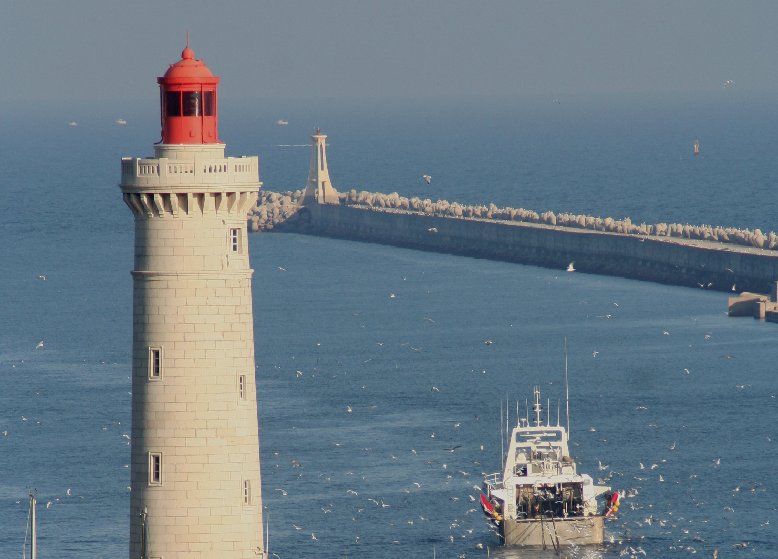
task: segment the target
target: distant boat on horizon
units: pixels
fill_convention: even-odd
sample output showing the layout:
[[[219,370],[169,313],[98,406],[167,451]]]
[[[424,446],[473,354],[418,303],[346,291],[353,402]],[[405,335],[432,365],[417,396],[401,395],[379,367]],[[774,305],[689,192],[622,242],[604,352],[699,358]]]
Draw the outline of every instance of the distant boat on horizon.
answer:
[[[122,126],[127,124],[127,122],[126,120],[122,118],[119,118],[115,120],[115,122],[116,124]]]
[[[695,139],[693,146],[693,152],[694,156],[698,156],[700,153],[700,143],[698,139]]]
[[[274,123],[278,126],[286,126],[289,124],[288,120],[284,119],[279,119]]]
[[[78,123],[75,121],[71,121],[67,124],[71,127],[74,127],[78,126]]]

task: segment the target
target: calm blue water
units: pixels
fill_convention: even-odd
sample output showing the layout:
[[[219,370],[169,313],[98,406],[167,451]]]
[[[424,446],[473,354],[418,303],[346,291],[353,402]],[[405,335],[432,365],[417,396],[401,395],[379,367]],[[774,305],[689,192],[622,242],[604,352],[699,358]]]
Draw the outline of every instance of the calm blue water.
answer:
[[[612,487],[634,491],[608,529],[615,542],[600,551],[574,550],[572,556],[615,557],[641,547],[649,557],[700,555],[771,557],[778,555],[775,475],[778,403],[776,327],[747,319],[727,319],[724,294],[304,236],[267,234],[251,236],[264,502],[270,517],[270,550],[282,557],[422,557],[493,556],[549,557],[543,554],[501,550],[473,501],[482,472],[497,471],[500,461],[500,399],[523,400],[537,383],[552,400],[563,397],[563,338],[570,346],[572,442],[581,471],[610,476]],[[21,557],[28,488],[38,489],[40,548],[41,557],[125,557],[127,553],[131,314],[132,221],[117,188],[121,155],[149,155],[158,136],[154,102],[118,107],[85,107],[1,116],[0,291],[0,433],[0,487],[0,557]],[[307,176],[308,149],[276,146],[303,143],[316,124],[330,134],[329,167],[335,186],[538,209],[633,217],[633,221],[678,221],[776,229],[770,194],[778,167],[778,114],[767,102],[721,97],[698,102],[553,104],[540,102],[394,102],[385,107],[367,103],[237,103],[223,106],[221,132],[231,154],[259,154],[266,189],[299,188]],[[690,157],[693,138],[700,137],[703,156]],[[291,120],[287,128],[272,125],[281,116]],[[423,172],[434,176],[430,187],[420,181]],[[130,121],[125,128],[112,124],[120,116]]]

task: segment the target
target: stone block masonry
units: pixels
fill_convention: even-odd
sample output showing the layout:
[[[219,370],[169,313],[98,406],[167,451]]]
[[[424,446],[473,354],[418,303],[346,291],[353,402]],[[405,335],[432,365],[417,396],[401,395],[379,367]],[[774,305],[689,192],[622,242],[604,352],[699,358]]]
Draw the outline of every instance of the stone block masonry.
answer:
[[[274,226],[276,231],[290,231],[353,240],[393,245],[409,248],[542,266],[563,271],[572,262],[578,272],[610,275],[669,284],[726,291],[751,291],[766,293],[778,275],[778,255],[776,251],[719,242],[647,235],[608,232],[543,224],[487,219],[437,216],[415,211],[355,206],[314,204],[300,208],[294,218]]]
[[[216,90],[219,81],[187,45],[180,61],[169,66],[160,83],[162,142],[154,145],[154,158],[122,158],[120,183],[123,199],[135,218],[135,242],[133,278],[132,406],[130,524],[130,557],[156,559],[254,559],[267,556],[263,539],[263,530],[251,281],[253,272],[250,266],[245,216],[256,201],[260,186],[258,157],[225,157],[225,145],[218,140]]]

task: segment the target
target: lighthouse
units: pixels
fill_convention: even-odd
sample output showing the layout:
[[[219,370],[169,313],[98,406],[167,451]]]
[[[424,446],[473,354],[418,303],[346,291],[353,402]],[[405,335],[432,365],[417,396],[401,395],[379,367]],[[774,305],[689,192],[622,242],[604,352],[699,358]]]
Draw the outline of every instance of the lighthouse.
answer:
[[[309,173],[302,200],[302,204],[310,204],[314,203],[323,204],[339,204],[338,194],[332,185],[329,177],[326,152],[326,136],[317,128],[315,132],[311,137],[312,141],[312,148],[309,169]]]
[[[159,80],[162,141],[154,145],[153,158],[122,158],[120,185],[124,200],[134,216],[135,236],[133,283],[132,404],[130,528],[130,559],[179,559],[188,558],[241,559],[264,557],[256,390],[251,285],[246,220],[248,210],[255,205],[260,186],[258,157],[226,157],[218,132],[218,79],[188,46]]]

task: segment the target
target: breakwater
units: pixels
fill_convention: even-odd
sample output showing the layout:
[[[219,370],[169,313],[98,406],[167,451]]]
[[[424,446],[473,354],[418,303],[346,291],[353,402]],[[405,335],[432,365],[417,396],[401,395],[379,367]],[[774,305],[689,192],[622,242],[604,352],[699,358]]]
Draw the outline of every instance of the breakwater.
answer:
[[[528,264],[564,270],[571,262],[577,271],[726,291],[752,291],[766,293],[778,274],[778,237],[773,233],[720,227],[677,224],[633,224],[627,217],[621,220],[490,206],[468,206],[446,202],[404,198],[396,194],[387,195],[352,191],[339,196],[342,204],[299,206],[299,192],[263,193],[258,206],[249,217],[250,229],[289,231]]]

